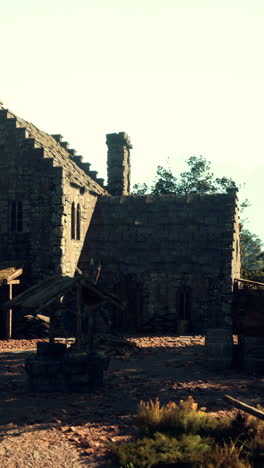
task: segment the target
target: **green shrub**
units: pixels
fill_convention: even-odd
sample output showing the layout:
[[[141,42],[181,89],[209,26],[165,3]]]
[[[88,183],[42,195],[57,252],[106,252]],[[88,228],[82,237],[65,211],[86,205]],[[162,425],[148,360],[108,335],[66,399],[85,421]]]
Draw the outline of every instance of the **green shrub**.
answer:
[[[123,468],[154,467],[158,468],[170,464],[181,467],[208,468],[264,468],[264,422],[258,419],[241,412],[234,418],[225,417],[220,419],[212,417],[202,409],[198,409],[197,403],[190,396],[186,401],[181,400],[179,404],[172,402],[162,406],[158,399],[147,402],[140,401],[136,418],[136,426],[144,437],[136,440],[119,444],[108,444],[115,465]]]
[[[224,440],[228,440],[232,437],[236,437],[239,433],[236,427],[233,427],[231,419],[227,417],[218,419],[211,416],[202,410],[198,410],[198,404],[190,397],[184,401],[182,399],[178,405],[173,402],[169,402],[166,406],[161,406],[158,399],[147,402],[140,402],[136,419],[136,425],[140,432],[147,435],[151,435],[156,432],[160,432],[171,435],[176,436],[184,433],[189,434],[198,434],[202,436],[209,436],[218,441]]]
[[[118,445],[113,444],[109,445],[112,452],[112,460],[115,466],[126,468],[143,468],[162,467],[163,464],[191,468],[252,468],[252,465],[245,459],[241,457],[242,448],[235,447],[235,444],[210,446],[210,440],[204,439],[197,435],[182,435],[179,439],[156,433],[152,438],[146,437],[137,440],[133,442],[124,442]]]
[[[204,461],[204,464],[200,465],[194,465],[195,468],[199,466],[199,468],[253,468],[253,466],[246,457],[243,460],[242,456],[243,450],[243,446],[237,447],[232,441],[231,443],[222,445],[224,446],[217,445],[213,448]]]
[[[159,463],[183,463],[187,466],[193,466],[189,463],[203,463],[205,456],[210,450],[209,441],[197,435],[184,435],[179,439],[174,438],[157,432],[152,438],[146,437],[130,442],[124,442],[118,445],[112,443],[108,445],[112,454],[112,459],[116,466],[129,467],[129,466],[136,467],[149,468]]]

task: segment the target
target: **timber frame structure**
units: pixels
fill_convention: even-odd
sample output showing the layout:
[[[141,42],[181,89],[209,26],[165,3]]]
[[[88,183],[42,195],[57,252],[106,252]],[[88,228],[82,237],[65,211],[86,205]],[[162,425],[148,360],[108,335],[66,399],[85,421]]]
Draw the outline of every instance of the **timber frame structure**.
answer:
[[[89,351],[93,352],[94,335],[96,332],[96,317],[97,307],[93,307],[103,302],[108,302],[120,309],[125,309],[118,299],[106,292],[101,290],[84,275],[72,278],[67,276],[56,276],[50,277],[25,291],[9,301],[4,305],[4,309],[8,311],[11,308],[18,310],[23,314],[30,313],[35,315],[45,310],[49,310],[50,319],[49,338],[50,343],[54,343],[55,336],[54,321],[56,311],[56,307],[63,299],[68,292],[74,290],[76,291],[76,301],[75,314],[76,332],[75,336],[76,350],[80,350],[80,343],[82,336],[82,321],[83,311],[85,308],[89,315]]]

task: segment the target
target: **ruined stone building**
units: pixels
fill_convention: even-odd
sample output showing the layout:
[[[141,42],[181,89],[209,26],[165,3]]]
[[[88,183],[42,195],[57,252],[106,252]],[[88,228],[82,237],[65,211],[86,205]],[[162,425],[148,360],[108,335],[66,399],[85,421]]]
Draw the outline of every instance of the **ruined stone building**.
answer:
[[[0,106],[0,262],[14,261],[23,263],[26,269],[26,276],[33,283],[51,274],[74,275],[77,266],[84,271],[88,269],[91,259],[101,264],[101,284],[124,300],[127,305],[121,326],[133,329],[139,328],[153,316],[169,314],[177,320],[189,320],[194,330],[202,330],[209,323],[222,326],[230,322],[232,295],[234,278],[239,277],[240,261],[238,212],[237,192],[233,190],[226,194],[176,196],[178,195],[142,196],[130,195],[130,151],[132,147],[127,133],[107,134],[108,158],[108,185],[104,187],[103,180],[97,178],[97,174],[59,135],[49,135]]]

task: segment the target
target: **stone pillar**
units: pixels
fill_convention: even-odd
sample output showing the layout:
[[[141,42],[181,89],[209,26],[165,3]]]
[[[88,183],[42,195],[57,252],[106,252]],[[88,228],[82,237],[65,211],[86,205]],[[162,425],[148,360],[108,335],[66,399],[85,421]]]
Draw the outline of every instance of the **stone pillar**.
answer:
[[[108,147],[108,157],[107,161],[108,179],[108,190],[111,195],[128,195],[130,192],[130,150],[132,147],[129,136],[124,132],[118,132],[120,133],[106,134],[106,143]]]

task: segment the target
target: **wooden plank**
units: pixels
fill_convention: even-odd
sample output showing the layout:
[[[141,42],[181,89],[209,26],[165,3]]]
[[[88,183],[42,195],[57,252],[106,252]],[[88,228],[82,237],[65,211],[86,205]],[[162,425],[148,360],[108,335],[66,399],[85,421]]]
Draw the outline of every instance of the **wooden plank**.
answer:
[[[7,278],[7,282],[9,282],[15,279],[21,275],[22,275],[23,271],[23,269],[21,268],[17,270],[13,273]]]
[[[12,335],[12,309],[8,309],[6,312],[6,339],[11,339]],[[13,295],[12,283],[11,285],[10,283],[9,288],[9,300],[11,300]]]
[[[264,288],[264,283],[248,280],[239,278],[235,278],[234,281],[236,282],[240,282],[248,284],[257,285],[263,286]]]
[[[37,313],[37,314],[41,311],[47,308],[55,302],[60,300],[64,295],[64,293],[60,293],[59,295],[55,296],[47,302],[42,304],[38,307],[36,311]]]
[[[13,281],[8,281],[7,284],[10,285],[20,284],[20,280],[11,280]]]
[[[80,352],[80,345],[82,329],[82,288],[80,284],[79,284],[76,289],[76,339],[75,344],[76,342],[76,348],[77,352]]]
[[[246,404],[228,395],[224,395],[224,398],[235,407],[244,411],[262,420],[264,420],[264,412]]]

